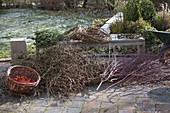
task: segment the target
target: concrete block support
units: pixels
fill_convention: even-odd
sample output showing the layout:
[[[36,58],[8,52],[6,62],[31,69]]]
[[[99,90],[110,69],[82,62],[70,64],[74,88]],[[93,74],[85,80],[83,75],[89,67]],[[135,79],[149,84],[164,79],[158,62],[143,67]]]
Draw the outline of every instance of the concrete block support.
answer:
[[[12,62],[16,62],[14,61],[18,59],[18,57],[27,52],[27,50],[26,39],[22,38],[13,38],[10,40],[11,52],[11,56]]]

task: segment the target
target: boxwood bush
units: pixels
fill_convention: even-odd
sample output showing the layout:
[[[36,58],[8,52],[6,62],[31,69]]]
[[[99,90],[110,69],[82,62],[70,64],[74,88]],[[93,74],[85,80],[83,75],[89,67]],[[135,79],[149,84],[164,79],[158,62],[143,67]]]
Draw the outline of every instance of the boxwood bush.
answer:
[[[153,3],[149,0],[131,0],[127,3],[124,13],[125,19],[128,21],[135,21],[139,19],[139,18],[143,18],[145,20],[150,22],[154,22],[157,16],[156,10]]]
[[[32,37],[32,39],[36,41],[35,42],[36,47],[40,48],[47,47],[54,45],[59,41],[60,41],[61,37],[61,34],[57,31],[59,30],[46,30],[42,31],[36,31],[35,33],[35,37]]]

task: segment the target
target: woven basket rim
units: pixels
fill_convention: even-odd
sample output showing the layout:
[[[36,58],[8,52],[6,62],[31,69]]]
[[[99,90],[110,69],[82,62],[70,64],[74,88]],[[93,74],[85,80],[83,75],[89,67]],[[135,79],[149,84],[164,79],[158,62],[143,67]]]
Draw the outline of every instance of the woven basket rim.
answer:
[[[36,70],[31,68],[31,67],[20,65],[15,65],[10,67],[9,67],[7,71],[6,77],[8,78],[6,79],[9,79],[14,82],[20,85],[24,85],[37,86],[40,81],[40,79],[41,79],[39,74]],[[36,82],[30,83],[21,83],[16,81],[12,79],[11,80],[10,74],[12,69],[17,67],[21,67],[29,69],[35,72],[38,76],[38,80]]]

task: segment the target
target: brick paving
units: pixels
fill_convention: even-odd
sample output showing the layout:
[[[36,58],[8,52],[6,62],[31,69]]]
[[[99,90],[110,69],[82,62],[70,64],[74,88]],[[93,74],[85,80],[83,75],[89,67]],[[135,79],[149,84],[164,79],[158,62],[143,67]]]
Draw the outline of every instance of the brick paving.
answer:
[[[108,87],[108,83],[104,84],[103,84],[99,91],[96,91],[97,85],[91,86],[87,88],[82,92],[73,97],[65,102],[60,102],[58,101],[54,98],[48,98],[45,96],[40,96],[39,98],[31,99],[26,100],[21,103],[18,99],[8,100],[4,102],[0,102],[0,113],[170,113],[170,90],[169,85],[143,85],[128,87],[121,88],[115,87],[113,87],[106,91],[106,87]],[[0,63],[0,71],[1,75],[5,75],[1,73],[11,65],[8,63]],[[2,89],[0,89],[0,97],[5,99],[5,95],[2,95]]]

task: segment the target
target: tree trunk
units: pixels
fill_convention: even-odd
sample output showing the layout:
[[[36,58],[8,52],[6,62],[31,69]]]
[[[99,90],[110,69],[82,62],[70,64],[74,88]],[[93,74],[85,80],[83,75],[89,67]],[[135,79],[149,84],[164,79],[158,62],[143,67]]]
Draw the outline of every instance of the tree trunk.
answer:
[[[84,0],[82,8],[83,7],[84,9],[88,0]]]

